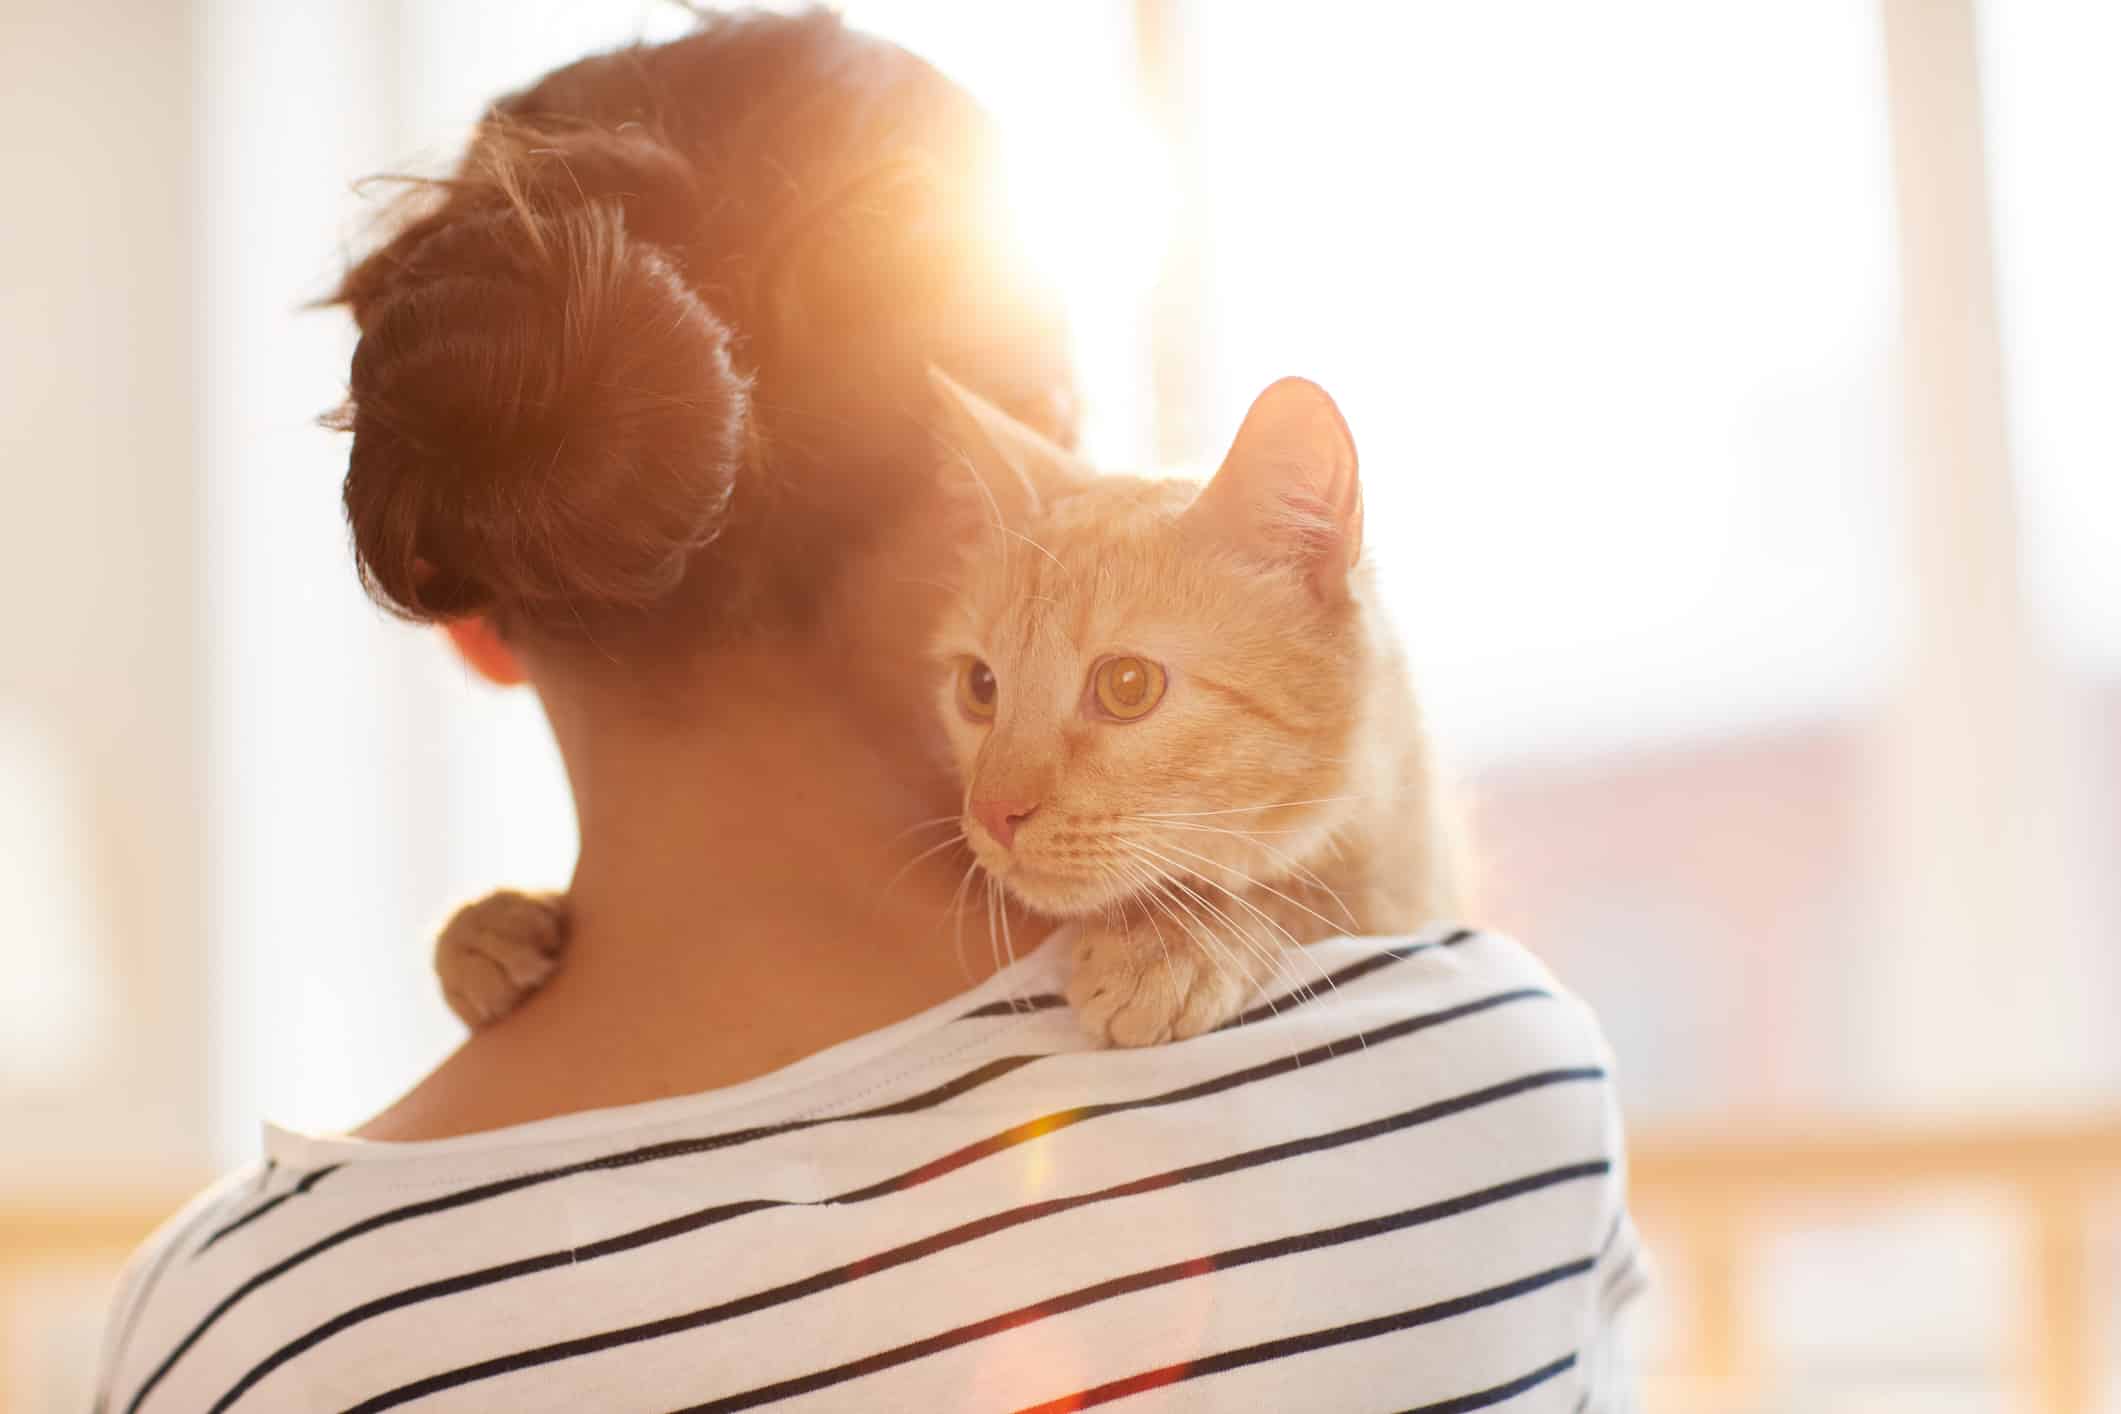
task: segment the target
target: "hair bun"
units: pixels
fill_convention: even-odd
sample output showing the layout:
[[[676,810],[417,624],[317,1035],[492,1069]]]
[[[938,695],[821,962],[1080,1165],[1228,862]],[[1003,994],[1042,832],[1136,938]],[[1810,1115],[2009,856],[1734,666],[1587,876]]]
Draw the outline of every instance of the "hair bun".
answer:
[[[645,607],[674,590],[694,553],[715,538],[727,513],[748,438],[748,384],[730,363],[731,333],[684,282],[667,247],[628,231],[628,208],[592,170],[580,175],[546,164],[491,188],[506,199],[423,232],[385,279],[348,293],[363,332],[353,360],[346,422],[354,436],[344,498],[364,583],[385,607],[423,621],[487,612],[540,626],[565,627],[592,609]],[[538,178],[556,169],[568,177],[566,185]]]

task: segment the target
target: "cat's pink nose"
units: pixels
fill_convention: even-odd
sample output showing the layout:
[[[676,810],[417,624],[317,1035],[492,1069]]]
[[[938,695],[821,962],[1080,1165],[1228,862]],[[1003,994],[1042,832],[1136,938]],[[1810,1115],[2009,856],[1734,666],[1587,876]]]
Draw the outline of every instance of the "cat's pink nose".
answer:
[[[1004,849],[1012,845],[1017,828],[1035,812],[1038,803],[1019,800],[974,800],[972,807],[972,814]]]

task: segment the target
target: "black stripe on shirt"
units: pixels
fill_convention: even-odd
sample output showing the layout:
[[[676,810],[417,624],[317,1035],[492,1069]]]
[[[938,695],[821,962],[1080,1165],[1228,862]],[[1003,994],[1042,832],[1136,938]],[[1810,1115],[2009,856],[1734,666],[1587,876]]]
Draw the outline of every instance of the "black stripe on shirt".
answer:
[[[257,1220],[277,1208],[291,1198],[308,1192],[326,1177],[342,1168],[344,1164],[333,1164],[308,1173],[287,1191],[264,1201],[243,1215],[212,1233],[193,1255],[194,1259],[203,1254],[223,1238]]]
[[[382,1228],[594,1170],[624,1167],[701,1153],[830,1124],[911,1113],[936,1106],[1046,1056],[1042,1053],[998,1058],[929,1091],[898,1102],[846,1114],[819,1116],[698,1138],[666,1142],[516,1176],[374,1214],[302,1249],[252,1275],[208,1312],[150,1374],[127,1406],[127,1414],[136,1414],[145,1399],[174,1366],[227,1311],[261,1287],[328,1250]],[[1291,1058],[1289,1063],[1269,1063],[1274,1073],[1335,1054],[1334,1046],[1363,1046],[1522,997],[1550,995],[1539,988],[1523,988],[1321,1046]],[[1046,1131],[1038,1129],[1014,1138],[1015,1130],[987,1141],[993,1147],[977,1152],[967,1149],[936,1162],[946,1166],[900,1176],[907,1187]],[[1257,1075],[1245,1072],[1165,1096],[1123,1103],[1125,1109],[1206,1095],[1265,1075],[1266,1066]],[[1034,1121],[1020,1131],[1044,1124],[1055,1128],[1114,1111],[1113,1107],[1090,1107]],[[1389,951],[1366,961],[1373,969],[1396,959]],[[851,1201],[865,1195],[851,1194],[841,1200]]]
[[[1317,985],[1337,991],[1340,986],[1352,983],[1386,966],[1438,948],[1455,947],[1477,936],[1472,930],[1458,929],[1438,941],[1412,942],[1384,949],[1323,977]],[[1276,999],[1265,1002],[1224,1025],[1223,1029],[1254,1024],[1271,1018],[1316,996],[1318,988],[1306,983]]]
[[[256,1197],[268,1192],[278,1168],[277,1160],[268,1158],[254,1180],[246,1186],[250,1197]],[[221,1217],[239,1207],[239,1199],[232,1196],[217,1206],[214,1216]],[[212,1234],[193,1251],[194,1258],[203,1252],[217,1234]],[[196,1232],[201,1225],[196,1221],[187,1227],[187,1237]]]
[[[1321,987],[1335,990],[1384,966],[1438,948],[1456,946],[1476,936],[1472,930],[1458,929],[1441,939],[1425,942],[1412,942],[1385,949],[1330,974],[1322,976],[1316,987],[1306,984],[1250,1010],[1216,1029],[1230,1029],[1266,1020],[1313,997]],[[1009,998],[992,1002],[961,1015],[960,1021],[1055,1009],[1068,1005],[1064,997],[1056,994],[1042,993],[1022,998]]]
[[[1639,1251],[1631,1249],[1625,1261],[1609,1273],[1602,1286],[1599,1299],[1602,1315],[1609,1319],[1624,1306],[1641,1295],[1649,1285],[1649,1279],[1639,1260]]]
[[[1054,993],[1040,993],[1022,997],[1004,998],[969,1011],[958,1017],[959,1021],[1013,1015],[1057,1009],[1067,1006],[1066,998]]]
[[[1142,1373],[1021,1410],[1015,1414],[1065,1414],[1190,1379],[1427,1324],[1471,1308],[1460,1303],[1494,1304],[1538,1288],[1526,1286],[1527,1281],[1543,1286],[1575,1274],[1576,1263],[1448,1302],[1380,1318],[1243,1348]],[[1400,1414],[1465,1414],[1509,1400],[1575,1367],[1578,1356],[1573,1353],[1497,1386],[1404,1410]],[[1436,1314],[1444,1305],[1461,1308]]]
[[[918,1168],[833,1198],[833,1204],[848,1204],[904,1190],[961,1168],[979,1159],[1073,1125],[1110,1114],[1153,1108],[1216,1094],[1360,1050],[1520,1000],[1549,997],[1544,990],[1523,987],[1411,1017],[1374,1030],[1151,1097],[1084,1107],[1049,1114],[973,1143]],[[421,1392],[462,1382],[456,1377],[486,1378],[518,1368],[685,1330],[719,1319],[717,1306],[619,1331],[607,1332],[484,1362],[419,1382]],[[715,1223],[743,1213],[709,1210]],[[747,1212],[773,1204],[752,1199],[742,1210]]]
[[[1574,1368],[1579,1356],[1571,1354],[1509,1382],[1470,1394],[1408,1409],[1401,1414],[1464,1414],[1504,1402]]]
[[[1238,1248],[1111,1279],[855,1361],[724,1398],[690,1406],[675,1414],[728,1414],[815,1391],[1118,1296],[1258,1262],[1374,1238],[1455,1215],[1564,1182],[1607,1173],[1611,1164],[1601,1160],[1552,1170],[1413,1209]],[[1427,1324],[1512,1299],[1591,1269],[1589,1257],[1492,1289],[1357,1325],[1362,1334],[1382,1334],[1401,1325]],[[1323,1333],[1287,1338],[1295,1352]],[[348,1414],[366,1414],[366,1405]]]
[[[1082,1106],[1042,1116],[965,1146],[916,1169],[844,1195],[839,1201],[850,1202],[915,1186],[1022,1143],[1066,1127],[1102,1117],[1204,1098],[1303,1068],[1518,1001],[1552,997],[1542,988],[1520,987],[1408,1018],[1154,1096]]]
[[[1612,1232],[1598,1254],[1597,1261],[1605,1270],[1599,1281],[1599,1302],[1602,1316],[1609,1317],[1648,1284],[1648,1279],[1641,1266],[1642,1250],[1639,1240],[1629,1228],[1623,1213],[1615,1218]],[[1629,1239],[1622,1244],[1623,1233]]]
[[[1610,1173],[1610,1160],[1598,1159],[1556,1168],[1406,1210],[1270,1240],[1140,1271],[1094,1284],[856,1360],[686,1408],[678,1414],[729,1414],[836,1385],[1123,1295],[1267,1260],[1374,1238],[1457,1215],[1560,1184]],[[696,1312],[503,1357],[401,1386],[351,1407],[345,1414],[373,1414],[462,1384],[692,1329],[704,1323]],[[1592,1265],[1588,1258],[1561,1273],[1569,1276]]]
[[[110,1344],[108,1360],[102,1376],[105,1381],[114,1381],[131,1341],[134,1329],[152,1294],[177,1251],[201,1229],[233,1207],[236,1199],[231,1195],[218,1202],[208,1204],[169,1239],[155,1257],[128,1306],[117,1336]],[[106,1384],[98,1390],[92,1408],[94,1414],[106,1414],[114,1391]]]
[[[1135,1196],[1370,1140],[1555,1084],[1603,1080],[1602,1068],[1585,1067],[1537,1072],[1345,1128],[1286,1141],[1128,1181],[1083,1194],[1045,1200],[998,1212],[887,1250],[689,1314],[684,1330],[696,1329],[849,1284],[864,1277],[910,1263],[1014,1227],[1104,1201]],[[836,1205],[856,1200],[843,1196],[816,1200],[758,1200],[718,1205],[583,1246],[571,1247],[402,1290],[351,1309],[292,1341],[253,1367],[211,1407],[210,1414],[221,1414],[275,1369],[356,1324],[425,1301],[646,1246],[766,1208]],[[520,1356],[509,1356],[503,1369],[522,1368]]]
[[[446,1211],[590,1171],[612,1169],[716,1150],[783,1134],[841,1122],[907,1114],[938,1105],[1043,1057],[1036,1054],[996,1058],[929,1091],[896,1102],[842,1115],[820,1116],[647,1146],[589,1160],[514,1176],[374,1214],[311,1244],[253,1274],[217,1303],[155,1368],[126,1406],[127,1414],[136,1414],[145,1399],[175,1365],[220,1318],[247,1296],[309,1260],[348,1241],[404,1221]]]

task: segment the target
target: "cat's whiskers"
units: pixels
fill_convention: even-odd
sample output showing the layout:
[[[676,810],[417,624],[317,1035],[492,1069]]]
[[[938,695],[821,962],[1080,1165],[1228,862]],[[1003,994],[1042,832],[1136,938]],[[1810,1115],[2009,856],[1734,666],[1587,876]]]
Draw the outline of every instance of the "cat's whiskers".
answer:
[[[1298,958],[1310,960],[1323,981],[1338,991],[1329,973],[1304,950],[1304,946],[1286,927],[1252,900],[1216,880],[1197,875],[1203,883],[1224,892],[1236,903],[1257,917],[1284,940],[1285,946],[1277,950],[1273,959],[1276,976],[1285,976],[1300,997],[1308,1001],[1315,996],[1312,986],[1300,976]]]
[[[1373,797],[1365,794],[1347,794],[1212,810],[1181,812],[1146,812],[1142,818],[1159,820],[1188,819],[1244,813],[1255,813],[1302,806],[1365,800]]]
[[[922,850],[897,871],[881,890],[879,900],[887,897],[909,872],[925,860],[946,849],[965,842],[962,830],[958,830],[939,842]]]
[[[1009,906],[1005,891],[1000,903],[1003,944],[1009,965],[1013,968],[1018,960],[1014,951],[1009,919]]]
[[[1203,882],[1219,889],[1233,899],[1251,909],[1276,927],[1291,944],[1289,951],[1300,955],[1312,964],[1321,978],[1337,995],[1338,987],[1330,972],[1280,925],[1270,918],[1252,902],[1243,898],[1233,889],[1217,880],[1196,874]],[[1338,924],[1268,885],[1263,884],[1235,867],[1173,845],[1173,849],[1238,875],[1248,885],[1258,888],[1306,912],[1330,929],[1338,932]],[[1309,984],[1301,984],[1305,993],[1309,995]]]
[[[1292,936],[1287,928],[1252,901],[1212,880],[1201,878],[1201,882],[1219,890],[1265,925],[1268,933],[1257,946],[1265,956],[1268,968],[1267,976],[1262,983],[1262,988],[1283,981],[1300,1000],[1309,1001],[1315,997],[1315,987],[1302,975],[1301,962],[1307,958],[1302,944]]]
[[[1194,871],[1187,871],[1190,876],[1204,885],[1214,888],[1225,894],[1235,903],[1248,911],[1282,939],[1288,949],[1294,949],[1302,946],[1289,930],[1253,902],[1229,887]],[[1243,932],[1236,923],[1217,909],[1218,916],[1230,921],[1234,931]]]
[[[1126,915],[1124,881],[1110,862],[1106,861],[1094,866],[1094,877],[1101,888],[1110,892],[1111,896],[1094,906],[1099,919],[1109,927],[1116,925],[1122,932],[1131,935]],[[1116,889],[1112,888],[1115,880],[1121,886]]]
[[[1188,849],[1166,840],[1166,846],[1180,855],[1207,863],[1234,875],[1248,886],[1257,888],[1280,899],[1305,913],[1336,933],[1340,932],[1340,925],[1302,902],[1259,880],[1238,867]]]
[[[1138,854],[1145,869],[1149,871],[1159,890],[1168,895],[1200,923],[1200,937],[1205,945],[1222,956],[1231,967],[1248,974],[1250,970],[1242,967],[1238,958],[1229,948],[1228,941],[1220,937],[1197,916],[1196,905],[1212,913],[1229,927],[1232,940],[1245,946],[1248,951],[1267,965],[1269,977],[1281,975],[1281,962],[1233,919],[1185,883],[1180,873],[1165,867],[1160,868],[1146,855]],[[1184,890],[1182,895],[1173,890]]]
[[[985,889],[986,913],[990,944],[990,958],[995,974],[1002,970],[996,926],[996,912],[998,896],[998,886],[992,875],[982,873]]]
[[[954,952],[961,971],[970,983],[972,979],[971,968],[965,956],[963,940],[963,926],[965,906],[965,897],[972,879],[979,869],[977,859],[969,861],[949,904],[953,918]]]
[[[1290,989],[1299,999],[1310,1000],[1314,995],[1309,985],[1292,971],[1284,968],[1282,958],[1276,957],[1267,977],[1259,983],[1260,997],[1270,1016],[1278,1018],[1280,1013],[1274,994],[1276,981],[1286,979]],[[1144,860],[1139,868],[1154,881],[1159,882],[1171,877],[1168,866],[1159,866]],[[1291,1058],[1300,1057],[1301,1051],[1296,1049],[1297,1038],[1291,1037]],[[1159,901],[1155,890],[1143,895],[1153,901]],[[1170,905],[1164,904],[1167,914]]]
[[[1144,901],[1161,907],[1165,918],[1169,918],[1184,935],[1192,936],[1192,926],[1174,910],[1170,903],[1156,895],[1156,876],[1144,865],[1131,863],[1126,866],[1135,879],[1135,895]],[[1155,935],[1164,950],[1164,960],[1171,961],[1171,945],[1164,943],[1164,933],[1159,928]]]
[[[1150,883],[1137,866],[1127,863],[1113,865],[1116,874],[1127,888],[1129,901],[1139,901],[1142,906],[1143,917],[1151,925],[1168,957],[1168,946],[1164,939],[1154,906],[1157,902],[1147,891]]]
[[[1171,919],[1183,935],[1196,936],[1195,927],[1197,921],[1181,915],[1168,900],[1159,897],[1157,891],[1158,880],[1144,865],[1133,865],[1133,869],[1141,877],[1142,885],[1140,896],[1149,903],[1161,908],[1165,915]],[[1158,926],[1156,932],[1161,952],[1167,968],[1172,964],[1168,942]]]
[[[1224,830],[1224,827],[1156,816],[1130,815],[1114,816],[1118,820],[1133,823],[1149,823],[1164,828],[1209,831]],[[1224,832],[1239,834],[1248,837],[1301,835],[1315,833],[1318,827],[1314,825],[1307,826],[1239,831],[1229,830]]]
[[[1063,575],[1072,582],[1072,573],[1067,566],[1045,546],[1029,535],[1005,525],[998,525],[994,527],[1030,545],[1060,569]]]
[[[1246,929],[1237,921],[1192,887],[1180,873],[1166,871],[1163,877],[1168,885],[1180,891],[1195,904],[1211,914],[1228,928],[1231,936],[1227,941],[1235,941],[1251,946],[1254,941],[1249,937]],[[1162,859],[1150,852],[1152,857]]]
[[[1348,846],[1347,841],[1339,831],[1329,831],[1322,845],[1336,860],[1345,859]]]
[[[1160,880],[1157,887],[1189,920],[1189,931],[1206,951],[1215,954],[1225,966],[1237,968],[1238,960],[1225,943],[1199,914],[1194,904],[1184,895],[1173,890],[1169,880]]]
[[[947,824],[959,824],[964,817],[961,811],[914,822],[890,837],[892,843],[919,831]]]
[[[1360,922],[1341,896],[1313,871],[1289,854],[1259,840],[1257,832],[1196,823],[1151,821],[1148,817],[1129,816],[1122,818],[1139,823],[1153,823],[1163,828],[1222,834],[1243,840],[1266,852],[1309,885],[1325,894],[1346,917],[1351,930],[1361,931]],[[1299,833],[1293,831],[1263,833]],[[1326,838],[1330,842],[1335,838],[1329,834]]]
[[[1277,920],[1258,905],[1220,880],[1213,880],[1193,869],[1188,869],[1163,854],[1156,854],[1153,849],[1149,851],[1156,855],[1156,859],[1162,859],[1165,865],[1186,873],[1192,873],[1195,879],[1212,888],[1220,888],[1233,901],[1251,910],[1251,914],[1255,914],[1263,922],[1287,941],[1287,947],[1274,957],[1269,959],[1276,963],[1275,974],[1290,977],[1290,983],[1303,996],[1313,996],[1309,982],[1303,982],[1294,970],[1299,965],[1291,954],[1297,954],[1310,962],[1319,974],[1319,979],[1336,992],[1341,989],[1332,978],[1332,973],[1326,972],[1326,965],[1304,951],[1304,945]],[[1229,869],[1233,873],[1237,873],[1248,882],[1259,888],[1266,888],[1266,892],[1280,899],[1297,907],[1305,907],[1300,903],[1296,903],[1296,899],[1292,899],[1280,892],[1246,876],[1242,869],[1235,869],[1230,865],[1225,865],[1220,861],[1216,861],[1205,854],[1198,854],[1195,859],[1202,859],[1221,869]],[[1303,912],[1311,912],[1311,916],[1324,923],[1330,929],[1338,930],[1338,924],[1334,924],[1330,918],[1325,918],[1307,908]],[[1280,969],[1283,962],[1287,962],[1287,966],[1291,969],[1285,973]],[[1191,850],[1179,850],[1183,855]],[[1150,846],[1141,846],[1141,848],[1150,848]]]
[[[1241,920],[1233,917],[1183,879],[1173,881],[1203,907],[1228,926],[1227,940],[1238,946],[1264,969],[1264,981],[1284,976],[1284,950],[1259,936]],[[1262,916],[1272,930],[1281,931],[1273,920]],[[1247,968],[1244,975],[1251,977],[1257,976]],[[1202,879],[1199,882],[1212,885],[1213,881]],[[1238,903],[1247,903],[1233,894]]]
[[[964,471],[985,502],[990,517],[989,526],[994,529],[1005,529],[1001,508],[992,490],[981,475],[976,459],[965,449],[952,445],[947,448],[955,465]]]
[[[1207,909],[1228,926],[1228,935],[1211,934],[1228,965],[1254,981],[1272,1014],[1279,1015],[1271,995],[1274,982],[1286,978],[1297,993],[1308,1000],[1310,994],[1308,986],[1286,968],[1283,949],[1270,947],[1189,884],[1185,875],[1169,874],[1170,886],[1180,889],[1194,902],[1187,906]],[[1242,960],[1230,945],[1233,941],[1264,968],[1263,974],[1256,974],[1242,966]]]
[[[1156,916],[1145,899],[1141,899],[1141,884],[1128,879],[1117,864],[1110,870],[1126,890],[1126,897],[1120,900],[1120,921],[1126,930],[1126,938],[1135,936],[1135,924],[1128,919],[1125,908],[1132,903],[1137,903],[1143,921],[1156,936],[1158,943],[1164,942],[1164,925],[1156,921]],[[1164,952],[1172,952],[1168,945],[1164,945]]]

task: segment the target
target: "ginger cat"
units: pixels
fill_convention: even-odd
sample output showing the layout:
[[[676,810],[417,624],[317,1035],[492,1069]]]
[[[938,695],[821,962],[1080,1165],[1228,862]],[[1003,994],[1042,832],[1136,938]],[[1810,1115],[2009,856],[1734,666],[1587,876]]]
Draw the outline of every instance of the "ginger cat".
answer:
[[[1211,482],[1091,475],[1067,454],[963,391],[945,387],[961,448],[986,486],[1022,489],[1015,515],[967,556],[961,601],[936,640],[949,677],[940,703],[966,788],[963,832],[981,868],[1036,913],[1080,920],[1069,999],[1091,1035],[1129,1047],[1197,1035],[1237,1015],[1254,989],[1283,971],[1303,980],[1290,949],[1335,933],[1404,933],[1456,907],[1450,843],[1402,655],[1379,608],[1362,550],[1362,503],[1354,443],[1333,401],[1314,383],[1287,378],[1258,397]]]
[[[1258,397],[1211,482],[1093,475],[1065,451],[938,375],[955,448],[993,506],[993,530],[967,551],[958,603],[936,638],[940,709],[965,788],[961,830],[978,867],[1026,908],[1078,924],[1068,997],[1088,1033],[1111,1045],[1140,1046],[1197,1035],[1230,1020],[1278,973],[1303,982],[1294,949],[1335,933],[1403,933],[1456,908],[1452,830],[1443,810],[1402,655],[1378,605],[1362,546],[1362,504],[1355,446],[1336,405],[1316,384],[1286,378]],[[564,899],[502,892],[462,910],[439,938],[435,963],[452,1008],[472,1026],[502,1015],[556,966],[565,937]]]

